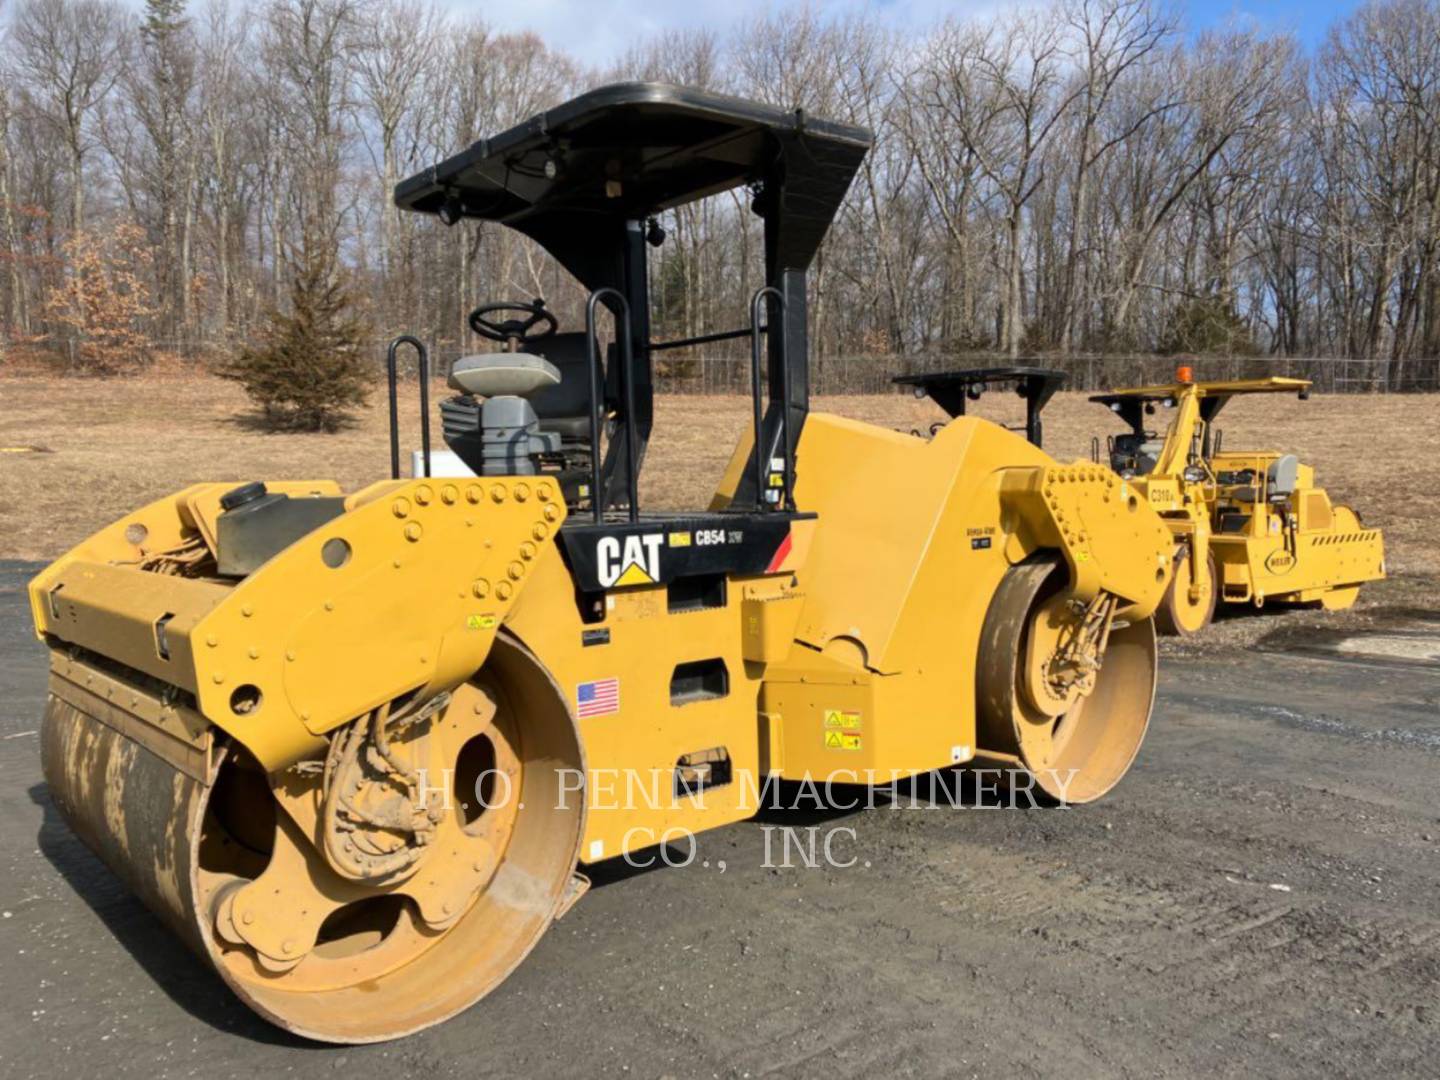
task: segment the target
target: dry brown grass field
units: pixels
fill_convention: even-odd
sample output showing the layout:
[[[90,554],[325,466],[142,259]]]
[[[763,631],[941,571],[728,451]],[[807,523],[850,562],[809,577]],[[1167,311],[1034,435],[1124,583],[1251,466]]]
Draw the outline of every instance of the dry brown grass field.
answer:
[[[242,393],[229,382],[203,377],[123,379],[100,381],[16,377],[0,381],[0,557],[43,560],[54,557],[85,535],[130,509],[194,481],[333,477],[349,490],[386,475],[388,456],[383,391],[350,429],[338,434],[271,434],[258,430]],[[1385,530],[1391,572],[1429,595],[1440,545],[1432,518],[1440,508],[1440,427],[1432,420],[1436,399],[1430,396],[1318,396],[1304,403],[1288,396],[1235,401],[1221,418],[1226,448],[1288,448],[1315,466],[1319,482]],[[642,499],[650,509],[704,506],[747,416],[748,399],[737,397],[662,396],[658,401],[656,430],[644,476]],[[1080,394],[1061,394],[1046,412],[1047,449],[1062,459],[1088,456],[1091,436],[1120,430],[1118,422]],[[944,416],[933,403],[899,394],[819,398],[813,407],[902,430],[925,427]],[[1009,394],[991,393],[980,402],[975,413],[1011,425],[1022,420],[1019,400]],[[406,392],[404,446],[419,446],[412,385]],[[1397,584],[1369,600],[1410,601],[1420,598]]]

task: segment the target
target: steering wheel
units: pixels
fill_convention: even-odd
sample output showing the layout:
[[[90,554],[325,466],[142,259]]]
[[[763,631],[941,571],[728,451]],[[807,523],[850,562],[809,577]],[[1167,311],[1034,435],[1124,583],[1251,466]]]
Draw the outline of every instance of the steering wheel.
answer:
[[[544,340],[557,333],[558,325],[556,318],[546,307],[543,299],[537,298],[528,304],[520,302],[497,302],[477,307],[468,316],[469,327],[478,335],[487,339],[509,344],[513,343],[512,347]],[[529,318],[514,318],[498,321],[486,317],[499,312],[524,312]],[[535,332],[537,324],[545,323],[543,328]]]

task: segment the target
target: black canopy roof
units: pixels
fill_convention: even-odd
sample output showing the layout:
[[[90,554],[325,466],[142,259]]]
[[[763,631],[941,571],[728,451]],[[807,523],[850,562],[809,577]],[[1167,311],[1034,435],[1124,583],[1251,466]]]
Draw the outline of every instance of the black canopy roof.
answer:
[[[610,267],[593,264],[587,250],[619,235],[616,226],[743,184],[762,184],[756,207],[766,219],[772,269],[807,269],[873,139],[865,129],[811,118],[801,110],[789,111],[678,86],[638,82],[610,85],[589,92],[487,139],[398,184],[393,197],[400,208],[427,213],[446,213],[500,222],[534,237],[591,288],[610,283]]]
[[[917,394],[930,397],[952,417],[965,416],[967,397],[977,398],[993,384],[1014,384],[1027,405],[1026,436],[1036,446],[1042,446],[1041,413],[1055,393],[1068,379],[1066,372],[1035,366],[1005,366],[999,367],[930,372],[894,377],[892,383],[913,386]]]
[[[973,387],[987,388],[992,384],[1015,383],[1025,398],[1036,400],[1041,409],[1069,377],[1064,371],[1034,366],[1005,366],[1001,367],[941,371],[898,376],[891,379],[894,384],[912,386],[925,393],[953,415],[963,415],[965,393]]]

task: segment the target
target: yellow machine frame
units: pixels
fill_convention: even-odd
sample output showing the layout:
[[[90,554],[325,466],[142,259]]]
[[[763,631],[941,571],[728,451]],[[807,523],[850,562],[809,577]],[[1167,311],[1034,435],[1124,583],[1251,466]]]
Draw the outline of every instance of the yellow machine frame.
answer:
[[[452,223],[466,217],[497,221],[534,238],[588,290],[583,329],[564,334],[543,300],[488,302],[469,313],[470,329],[504,348],[459,359],[441,413],[450,462],[430,467],[427,353],[416,337],[390,346],[391,478],[344,496],[331,481],[193,485],[105,527],[34,578],[29,592],[37,634],[50,647],[51,677],[40,755],[54,804],[72,827],[261,1016],[314,1039],[359,1043],[402,1036],[455,1015],[498,985],[587,888],[586,865],[653,850],[757,813],[768,780],[884,784],[925,771],[982,761],[1036,797],[1083,804],[1107,793],[1131,766],[1149,725],[1156,682],[1154,614],[1172,577],[1173,538],[1139,487],[1094,462],[1059,463],[1017,435],[979,419],[957,418],[928,440],[809,411],[806,272],[873,138],[865,130],[681,87],[624,83],[595,90],[470,147],[398,185],[396,204]],[[653,354],[741,336],[751,339],[751,418],[708,510],[642,513],[638,478],[654,416]],[[742,187],[763,224],[765,283],[751,298],[748,328],[656,342],[646,252],[665,237],[657,217],[685,202]],[[418,351],[422,409],[419,478],[401,480],[396,349],[407,342]],[[615,333],[600,347],[601,312]]]
[[[30,590],[37,631],[54,646],[52,676],[68,689],[99,677],[126,684],[107,696],[125,729],[144,731],[155,752],[192,771],[219,729],[272,773],[323,752],[326,734],[396,696],[451,691],[482,666],[497,632],[508,631],[533,653],[573,703],[576,686],[617,677],[626,713],[648,718],[638,726],[603,719],[578,721],[592,782],[598,777],[581,854],[588,862],[659,843],[675,830],[700,831],[754,814],[757,777],[882,780],[984,758],[1009,761],[1014,755],[976,738],[974,657],[988,601],[1007,569],[1046,549],[1062,555],[1078,603],[1108,594],[1121,598],[1123,618],[1144,619],[1158,604],[1170,571],[1167,533],[1137,487],[1092,464],[1057,465],[1027,442],[984,421],[957,419],[930,442],[819,414],[806,425],[798,496],[819,518],[794,523],[786,557],[768,574],[730,580],[724,605],[672,614],[663,584],[613,589],[602,622],[583,623],[569,573],[552,538],[566,517],[552,482],[533,478],[380,482],[347,498],[347,511],[235,585],[162,573],[166,561],[213,532],[213,510],[227,485],[196,485],[128,516],[78,546],[35,578]],[[723,745],[741,782],[713,789],[700,798],[672,799],[668,784],[682,755]],[[677,663],[720,659],[731,683],[724,697],[672,704],[669,683]],[[85,659],[98,655],[194,696],[194,707],[165,706],[163,696]],[[660,796],[605,807],[608,777],[662,777]],[[335,492],[333,484],[274,482],[268,487],[300,496]],[[723,505],[748,452],[748,437],[736,451],[717,502]],[[351,554],[331,569],[321,553],[338,540]],[[609,631],[608,647],[587,647],[586,631]],[[844,717],[841,741],[830,737],[834,712]]]

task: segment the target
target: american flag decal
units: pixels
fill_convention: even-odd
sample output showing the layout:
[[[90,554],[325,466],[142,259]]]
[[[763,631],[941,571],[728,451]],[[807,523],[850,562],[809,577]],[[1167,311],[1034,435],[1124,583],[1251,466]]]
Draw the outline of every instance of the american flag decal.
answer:
[[[619,711],[619,681],[617,676],[605,679],[581,683],[577,687],[576,695],[577,707],[577,717],[582,718],[614,714]]]

